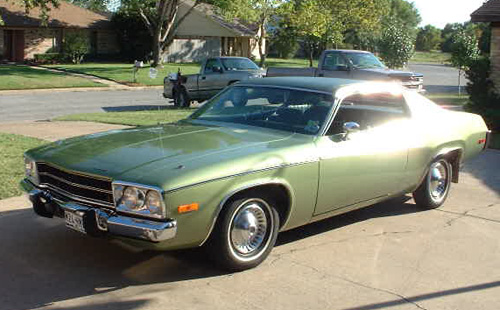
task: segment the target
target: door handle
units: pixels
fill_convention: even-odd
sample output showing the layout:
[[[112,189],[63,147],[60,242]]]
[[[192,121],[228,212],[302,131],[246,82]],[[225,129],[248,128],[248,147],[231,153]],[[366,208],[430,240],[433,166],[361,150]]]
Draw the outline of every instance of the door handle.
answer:
[[[206,80],[206,77],[204,76],[200,78],[203,80]]]

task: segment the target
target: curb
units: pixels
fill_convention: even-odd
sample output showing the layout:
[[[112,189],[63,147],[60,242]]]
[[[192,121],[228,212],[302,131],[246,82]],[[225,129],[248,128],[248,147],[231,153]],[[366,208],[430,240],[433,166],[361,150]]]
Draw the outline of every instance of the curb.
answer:
[[[62,92],[79,92],[98,91],[96,92],[103,91],[135,91],[144,90],[163,89],[163,86],[141,86],[137,87],[121,86],[110,86],[106,87],[92,87],[58,88],[36,89],[9,90],[0,90],[0,96],[3,95],[28,94],[35,93]]]

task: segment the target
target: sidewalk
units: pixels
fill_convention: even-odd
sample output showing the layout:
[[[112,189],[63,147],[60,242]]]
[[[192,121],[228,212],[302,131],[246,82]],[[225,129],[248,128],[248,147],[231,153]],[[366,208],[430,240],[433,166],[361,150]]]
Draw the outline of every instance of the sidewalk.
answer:
[[[62,121],[25,121],[23,122],[16,122],[0,123],[0,132],[22,135],[49,141],[55,141],[67,138],[100,132],[119,129],[129,128],[129,126],[107,124],[88,122]]]

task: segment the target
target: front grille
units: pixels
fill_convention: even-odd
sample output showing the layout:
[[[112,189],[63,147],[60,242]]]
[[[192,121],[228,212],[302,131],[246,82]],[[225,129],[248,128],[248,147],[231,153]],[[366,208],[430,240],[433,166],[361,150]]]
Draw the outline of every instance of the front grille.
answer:
[[[73,200],[107,206],[113,206],[112,182],[108,178],[93,176],[76,172],[64,170],[49,164],[39,162],[37,165],[37,169],[39,176],[41,186],[48,187],[69,200]]]

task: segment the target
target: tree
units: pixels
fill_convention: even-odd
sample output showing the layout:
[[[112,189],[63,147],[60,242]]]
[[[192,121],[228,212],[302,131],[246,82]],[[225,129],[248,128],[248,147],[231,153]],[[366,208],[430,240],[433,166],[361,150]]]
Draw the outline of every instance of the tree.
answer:
[[[387,15],[387,19],[396,21],[400,26],[410,29],[415,30],[420,23],[421,22],[421,18],[419,13],[413,2],[408,2],[404,0],[390,0],[390,9]]]
[[[267,55],[267,50],[264,45],[265,40],[267,36],[267,27],[272,17],[276,14],[278,9],[283,2],[282,0],[222,0],[218,1],[212,0],[210,2],[217,5],[222,13],[229,20],[237,19],[256,26],[258,32],[256,37],[259,50],[260,62],[260,66],[264,65]]]
[[[416,50],[421,51],[429,51],[434,50],[438,48],[441,41],[441,30],[431,25],[428,25],[419,29],[416,39]]]
[[[73,33],[67,33],[64,38],[63,50],[65,55],[70,59],[72,63],[76,64],[80,64],[84,57],[89,51],[89,46],[88,37],[83,34],[84,33],[75,32]]]
[[[381,57],[388,67],[393,68],[404,67],[412,56],[414,52],[414,41],[407,29],[395,20],[394,20],[385,27],[383,35],[379,44],[380,52]]]
[[[461,92],[460,83],[461,75],[463,70],[467,70],[473,61],[478,58],[479,54],[479,48],[478,50],[477,40],[475,36],[468,33],[464,30],[458,32],[453,36],[452,45],[452,49],[451,62],[453,66],[459,69],[458,86],[459,96]]]
[[[166,48],[173,42],[175,34],[178,28],[182,23],[194,10],[203,0],[194,0],[188,9],[187,12],[180,16],[179,13],[180,0],[122,0],[122,9],[137,13],[145,24],[152,38],[152,66],[155,67],[161,62],[161,56]],[[213,0],[210,2],[216,2]]]

